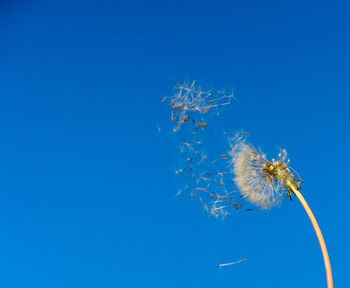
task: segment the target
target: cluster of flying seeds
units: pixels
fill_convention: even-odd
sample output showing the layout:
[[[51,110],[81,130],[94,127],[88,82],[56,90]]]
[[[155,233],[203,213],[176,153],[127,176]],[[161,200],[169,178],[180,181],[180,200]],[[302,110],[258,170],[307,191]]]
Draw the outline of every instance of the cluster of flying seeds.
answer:
[[[178,192],[178,196],[185,192],[194,197],[198,197],[203,204],[208,213],[217,218],[223,218],[233,210],[242,208],[242,204],[235,202],[234,183],[230,174],[229,162],[228,155],[224,154],[218,155],[213,159],[209,157],[205,148],[205,135],[208,128],[208,121],[212,114],[219,115],[220,106],[228,105],[233,97],[233,93],[228,95],[223,92],[218,92],[204,91],[196,86],[196,81],[190,84],[176,85],[176,92],[174,96],[163,98],[162,103],[168,98],[171,108],[171,120],[175,123],[173,131],[178,133],[182,127],[179,137],[183,136],[179,146],[179,167],[174,173],[181,175],[185,179],[184,184]],[[245,209],[249,211],[252,209]]]
[[[291,194],[290,185],[294,185],[298,189],[300,189],[300,184],[302,181],[296,174],[291,172],[291,168],[288,167],[289,159],[287,159],[287,154],[285,150],[281,150],[277,160],[273,159],[269,161],[264,154],[259,152],[250,144],[246,140],[243,136],[239,134],[231,140],[231,149],[230,156],[232,164],[232,171],[234,175],[234,179],[235,183],[243,197],[253,204],[263,209],[268,209],[279,204],[284,197],[286,195],[291,198]]]
[[[205,127],[208,125],[204,120],[209,111],[212,112],[213,110],[217,112],[220,107],[230,104],[233,97],[233,93],[227,94],[223,91],[217,91],[214,93],[211,91],[204,91],[197,86],[195,80],[191,83],[178,84],[175,88],[176,92],[172,96],[163,98],[162,103],[168,98],[171,105],[172,112],[171,115],[171,119],[177,123],[174,128],[174,132],[180,130],[184,123],[192,122],[198,128]]]

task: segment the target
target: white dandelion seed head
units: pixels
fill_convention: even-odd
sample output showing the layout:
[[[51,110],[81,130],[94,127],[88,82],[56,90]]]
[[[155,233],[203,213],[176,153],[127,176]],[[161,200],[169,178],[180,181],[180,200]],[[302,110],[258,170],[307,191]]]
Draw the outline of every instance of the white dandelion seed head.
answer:
[[[246,139],[240,135],[236,135],[236,137],[231,140],[231,151],[232,171],[234,175],[234,180],[236,185],[240,191],[241,195],[253,204],[263,209],[268,209],[279,204],[284,197],[286,189],[288,196],[290,192],[288,186],[289,183],[299,186],[300,179],[293,175],[287,165],[288,162],[286,150],[281,150],[276,161],[269,161],[264,154],[258,152],[252,145],[247,143]]]

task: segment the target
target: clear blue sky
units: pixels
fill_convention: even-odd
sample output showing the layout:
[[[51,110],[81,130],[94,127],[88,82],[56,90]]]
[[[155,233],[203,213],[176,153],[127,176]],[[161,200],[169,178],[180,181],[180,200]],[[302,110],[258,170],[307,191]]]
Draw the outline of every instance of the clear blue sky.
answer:
[[[268,211],[236,212],[220,222],[207,216],[198,201],[176,198],[176,179],[173,174],[176,158],[173,139],[157,135],[157,122],[164,131],[171,129],[168,109],[159,102],[178,81],[197,79],[206,87],[234,89],[238,101],[222,114],[223,127],[229,130],[245,129],[251,132],[251,140],[269,154],[276,152],[278,147],[287,148],[293,166],[305,181],[302,191],[318,219],[328,247],[336,286],[348,288],[350,267],[349,194],[349,79],[350,73],[349,6],[346,1],[131,1],[127,6],[118,1],[0,1],[0,287],[229,287],[325,287],[325,276],[321,253],[314,233],[305,213],[297,201],[285,201],[281,207]],[[216,264],[243,258],[250,260],[217,272]]]

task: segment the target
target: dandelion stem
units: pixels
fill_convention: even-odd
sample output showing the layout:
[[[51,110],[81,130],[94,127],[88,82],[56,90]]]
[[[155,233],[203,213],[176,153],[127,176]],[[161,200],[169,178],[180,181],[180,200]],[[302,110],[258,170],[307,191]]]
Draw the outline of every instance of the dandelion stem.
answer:
[[[329,288],[333,288],[333,282],[332,275],[331,266],[326,246],[325,242],[318,224],[311,210],[303,196],[295,186],[294,184],[290,183],[288,185],[293,192],[299,200],[303,206],[312,224],[319,242],[321,249],[323,257],[326,272],[327,282],[327,287]]]

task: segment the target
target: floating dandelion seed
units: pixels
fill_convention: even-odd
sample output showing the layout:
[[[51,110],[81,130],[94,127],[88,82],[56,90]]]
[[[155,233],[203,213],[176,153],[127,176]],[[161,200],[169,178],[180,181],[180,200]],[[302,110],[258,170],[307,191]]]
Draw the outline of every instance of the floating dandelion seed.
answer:
[[[281,150],[277,160],[269,161],[264,154],[257,151],[252,145],[247,143],[246,139],[241,135],[237,135],[231,142],[231,156],[234,176],[234,180],[243,197],[253,204],[263,209],[268,209],[277,204],[281,201],[285,195],[291,198],[292,193],[297,197],[303,206],[312,224],[318,239],[321,249],[325,266],[327,281],[327,288],[333,288],[332,273],[327,249],[321,231],[315,218],[310,208],[300,192],[300,184],[302,181],[292,170],[288,165],[289,161],[285,150]]]
[[[237,264],[243,262],[245,262],[249,259],[242,259],[234,262],[228,263],[219,264],[218,267],[219,268],[232,265]]]

